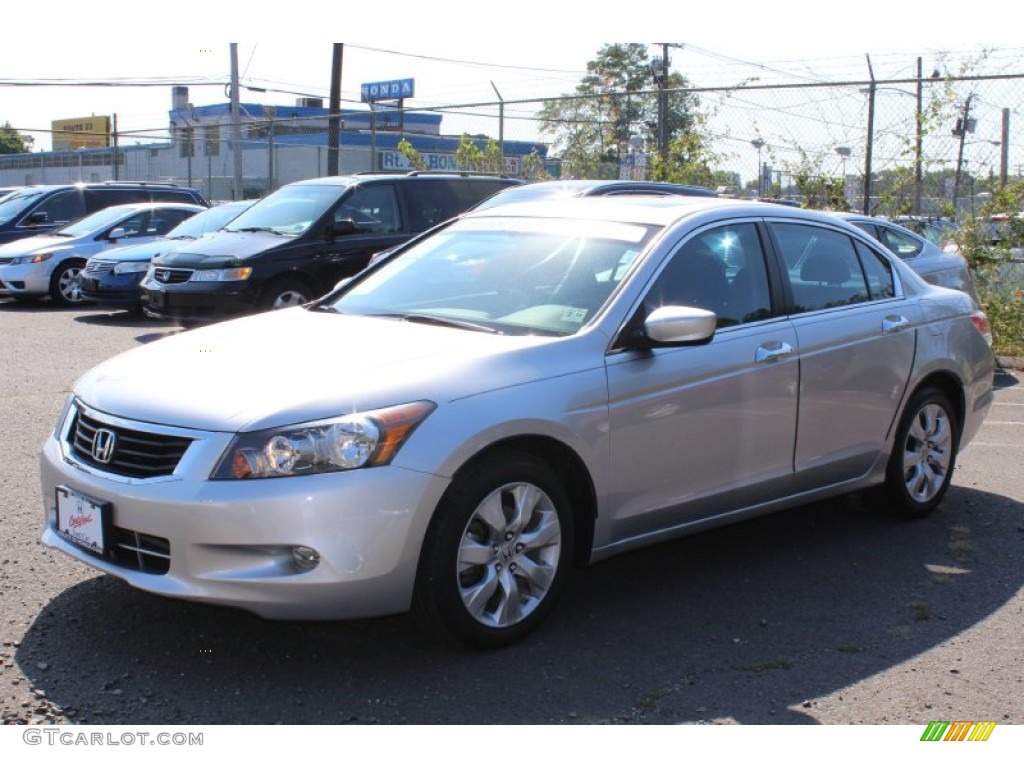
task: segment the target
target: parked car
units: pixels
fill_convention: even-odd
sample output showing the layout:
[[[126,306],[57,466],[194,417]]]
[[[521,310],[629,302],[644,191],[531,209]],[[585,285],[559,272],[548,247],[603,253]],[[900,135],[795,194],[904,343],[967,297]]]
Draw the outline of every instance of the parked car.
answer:
[[[84,300],[102,304],[134,308],[142,306],[139,285],[153,258],[189,246],[195,239],[217,232],[253,204],[255,200],[221,203],[186,219],[163,236],[147,242],[111,249],[89,259],[79,276],[81,293]]]
[[[717,197],[718,193],[714,190],[700,186],[651,181],[629,180],[552,180],[554,181],[535,182],[512,188],[500,190],[476,205],[476,210],[514,202],[536,201],[542,199],[556,200],[574,197],[636,195]]]
[[[964,257],[958,253],[946,251],[927,238],[889,220],[856,213],[843,212],[835,214],[863,230],[880,242],[929,282],[933,284],[964,291],[977,301],[977,294],[972,274]]]
[[[265,197],[214,236],[198,241],[193,246],[155,259],[140,287],[145,314],[193,325],[264,310],[278,309],[305,303],[329,291],[338,280],[364,269],[373,253],[393,247],[463,211],[496,190],[522,183],[514,178],[415,172],[404,174],[373,174],[327,177],[292,183]]]
[[[240,608],[274,619],[342,619],[390,614],[410,609],[460,641],[485,648],[517,641],[538,627],[564,587],[568,569],[661,540],[854,491],[879,489],[890,512],[910,518],[926,516],[941,502],[952,479],[957,453],[974,438],[993,399],[994,357],[984,337],[988,320],[965,293],[929,285],[862,231],[828,214],[723,198],[550,199],[467,213],[427,234],[311,305],[229,321],[146,344],[103,363],[79,379],[42,453],[43,543],[148,592]]]
[[[100,182],[96,183],[53,185],[33,185],[22,187],[0,200],[0,244],[46,233],[64,226],[70,222],[114,205],[145,202],[172,202],[208,206],[200,191],[191,188],[169,184],[142,182]]]
[[[135,203],[110,207],[73,222],[50,234],[26,238],[0,246],[0,294],[5,293],[20,301],[33,301],[48,295],[55,304],[76,304],[83,301],[78,276],[90,257],[106,250],[129,243],[147,242],[165,234],[184,220],[206,208],[198,205],[175,203]]]
[[[941,249],[948,250],[951,244],[955,245],[954,237],[960,225],[952,219],[904,215],[892,217],[893,222],[908,229],[925,238]]]

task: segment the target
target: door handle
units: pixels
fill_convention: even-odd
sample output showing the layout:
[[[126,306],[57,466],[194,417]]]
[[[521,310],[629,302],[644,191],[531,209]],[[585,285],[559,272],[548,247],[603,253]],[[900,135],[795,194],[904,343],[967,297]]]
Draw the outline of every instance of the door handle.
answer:
[[[896,315],[891,315],[883,318],[882,329],[883,333],[890,333],[902,330],[910,326],[909,320],[902,316]]]
[[[755,361],[759,363],[771,363],[793,354],[794,348],[786,342],[768,342],[758,346],[755,357]]]

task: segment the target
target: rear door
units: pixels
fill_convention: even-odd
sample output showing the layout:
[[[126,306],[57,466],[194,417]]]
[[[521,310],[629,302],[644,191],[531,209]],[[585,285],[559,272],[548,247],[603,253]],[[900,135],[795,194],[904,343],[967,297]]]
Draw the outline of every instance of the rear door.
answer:
[[[789,295],[791,317],[800,349],[800,401],[794,465],[798,490],[859,477],[870,469],[882,451],[910,375],[916,344],[916,309],[905,300],[887,258],[842,230],[812,224],[775,222],[769,225],[782,262]]]

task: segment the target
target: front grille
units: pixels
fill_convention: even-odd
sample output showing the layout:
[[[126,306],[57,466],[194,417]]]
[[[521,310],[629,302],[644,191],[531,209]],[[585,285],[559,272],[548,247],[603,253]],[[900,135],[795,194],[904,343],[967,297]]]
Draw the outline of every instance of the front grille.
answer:
[[[168,573],[170,561],[170,544],[168,539],[113,526],[108,559],[113,563],[125,568],[151,574],[160,575]]]
[[[153,273],[155,279],[159,282],[165,284],[178,284],[186,282],[190,279],[194,271],[191,269],[169,268],[161,267],[155,269]]]
[[[94,261],[90,260],[83,271],[83,274],[89,276],[106,274],[112,270],[116,263],[117,262],[112,262]]]
[[[0,265],[4,265],[8,264],[12,261],[14,257],[0,257]]]
[[[150,478],[172,474],[191,442],[188,438],[138,431],[106,424],[79,411],[74,418],[69,435],[72,454],[79,460],[88,465],[115,474],[135,478]],[[111,436],[105,433],[97,446],[97,432],[100,428],[112,433],[112,450],[104,456],[103,443],[111,443]],[[107,461],[102,461],[97,456],[103,456]]]

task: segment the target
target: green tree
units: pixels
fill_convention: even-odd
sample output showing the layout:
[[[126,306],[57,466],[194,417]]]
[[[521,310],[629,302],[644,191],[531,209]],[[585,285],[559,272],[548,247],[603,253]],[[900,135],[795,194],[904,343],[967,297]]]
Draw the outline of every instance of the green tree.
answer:
[[[587,65],[587,73],[577,85],[575,92],[547,102],[540,111],[543,131],[553,137],[554,150],[561,158],[565,172],[582,177],[618,176],[621,147],[627,146],[632,135],[639,134],[650,148],[658,145],[658,93],[655,87],[647,45],[639,43],[606,44]],[[688,82],[679,73],[670,73],[666,82],[666,104],[664,120],[667,142],[671,142],[694,127],[698,98],[685,91]]]
[[[12,154],[27,153],[29,149],[23,137],[13,128],[9,122],[5,122],[0,128],[0,154]]]

